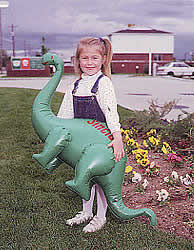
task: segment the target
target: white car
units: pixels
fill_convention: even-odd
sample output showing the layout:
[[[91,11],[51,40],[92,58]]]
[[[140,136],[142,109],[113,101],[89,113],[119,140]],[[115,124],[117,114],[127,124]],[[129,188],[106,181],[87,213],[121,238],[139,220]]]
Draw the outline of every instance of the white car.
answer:
[[[183,62],[171,62],[167,64],[166,64],[163,66],[159,66],[157,69],[157,75],[163,75],[180,76],[178,77],[187,76],[194,76],[194,67],[192,67]]]

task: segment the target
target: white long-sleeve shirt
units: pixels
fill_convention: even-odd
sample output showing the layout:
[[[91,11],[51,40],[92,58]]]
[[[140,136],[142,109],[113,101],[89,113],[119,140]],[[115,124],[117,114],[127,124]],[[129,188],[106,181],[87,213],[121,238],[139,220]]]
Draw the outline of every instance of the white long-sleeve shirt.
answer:
[[[107,76],[105,76],[100,79],[99,84],[98,91],[96,95],[98,103],[101,109],[105,116],[107,125],[111,132],[112,133],[118,131],[120,131],[120,127],[119,118],[117,110],[117,103],[115,94],[112,82]],[[61,105],[58,114],[58,118],[72,119],[74,118],[73,101],[72,91],[74,87],[74,83],[73,83],[69,85],[65,91],[65,94]],[[76,91],[75,96],[89,96],[93,95],[91,92],[91,90],[98,77],[103,73],[99,72],[93,76],[89,76],[82,74],[82,78],[79,82],[78,87]]]

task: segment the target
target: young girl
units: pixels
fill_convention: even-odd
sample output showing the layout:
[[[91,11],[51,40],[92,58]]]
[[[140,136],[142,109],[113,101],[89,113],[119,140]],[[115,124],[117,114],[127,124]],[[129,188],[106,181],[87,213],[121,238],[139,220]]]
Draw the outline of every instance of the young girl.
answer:
[[[112,46],[108,39],[87,37],[80,40],[77,48],[74,67],[75,67],[75,73],[78,73],[80,77],[76,82],[70,85],[67,89],[58,114],[58,117],[67,119],[78,118],[94,119],[106,123],[113,136],[113,141],[108,146],[113,148],[116,162],[120,161],[121,157],[124,157],[124,152],[120,130],[119,117],[117,111],[117,103],[111,79],[111,70],[110,65],[112,58]],[[66,221],[66,224],[71,225],[80,224],[90,220],[89,224],[84,227],[83,232],[94,232],[102,228],[106,221],[107,202],[102,189],[97,185],[92,187],[90,200],[88,201],[83,200],[83,211],[79,212],[75,217]],[[92,207],[96,188],[97,196],[97,215],[93,217]]]

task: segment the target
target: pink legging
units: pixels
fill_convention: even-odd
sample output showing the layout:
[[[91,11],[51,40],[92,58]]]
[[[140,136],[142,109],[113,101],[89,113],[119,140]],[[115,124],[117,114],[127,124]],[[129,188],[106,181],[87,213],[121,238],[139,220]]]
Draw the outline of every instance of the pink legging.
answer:
[[[97,184],[93,186],[91,190],[91,197],[89,201],[87,201],[83,200],[83,211],[87,212],[88,213],[92,213],[93,203],[95,194],[95,190],[96,188],[97,198],[97,217],[103,218],[106,217],[107,206],[107,202],[103,191]]]

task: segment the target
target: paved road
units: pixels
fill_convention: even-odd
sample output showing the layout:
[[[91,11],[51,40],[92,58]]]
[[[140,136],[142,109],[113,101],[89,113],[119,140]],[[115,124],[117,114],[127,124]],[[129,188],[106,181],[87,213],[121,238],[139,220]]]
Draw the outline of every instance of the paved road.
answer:
[[[194,81],[189,79],[182,79],[170,77],[154,77],[150,76],[142,77],[138,77],[126,75],[113,75],[112,80],[114,85],[117,98],[119,104],[125,107],[135,110],[139,110],[148,109],[149,103],[152,99],[154,100],[158,99],[158,104],[163,104],[173,100],[177,101],[176,107],[165,117],[170,120],[172,119],[176,120],[179,114],[183,114],[181,108],[186,111],[190,113],[194,113]],[[40,89],[47,84],[49,78],[26,78],[16,79],[0,78],[0,87],[14,87],[23,88]],[[76,79],[75,76],[63,76],[60,84],[56,90],[60,92],[64,92],[66,85],[70,83]]]
[[[163,104],[173,100],[177,101],[175,108],[165,117],[170,120],[175,119],[176,120],[179,114],[183,114],[181,108],[186,111],[190,113],[194,113],[194,81],[189,79],[184,79],[169,77],[154,77],[150,76],[144,77],[136,77],[124,76],[115,75],[113,79],[114,84],[118,102],[122,106],[136,110],[148,109],[151,100],[158,100],[158,104],[162,105]]]

